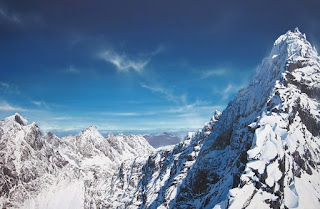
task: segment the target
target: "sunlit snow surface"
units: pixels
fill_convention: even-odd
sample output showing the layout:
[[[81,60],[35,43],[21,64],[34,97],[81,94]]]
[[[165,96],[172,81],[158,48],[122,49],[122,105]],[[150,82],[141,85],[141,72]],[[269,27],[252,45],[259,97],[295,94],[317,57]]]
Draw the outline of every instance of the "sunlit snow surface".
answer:
[[[47,189],[43,191],[41,191],[39,195],[34,199],[29,199],[23,204],[21,208],[46,208],[50,209],[65,208],[80,208],[78,209],[84,208],[84,195],[85,193],[84,182],[80,180],[76,180],[68,181],[64,180],[58,182],[54,184]]]

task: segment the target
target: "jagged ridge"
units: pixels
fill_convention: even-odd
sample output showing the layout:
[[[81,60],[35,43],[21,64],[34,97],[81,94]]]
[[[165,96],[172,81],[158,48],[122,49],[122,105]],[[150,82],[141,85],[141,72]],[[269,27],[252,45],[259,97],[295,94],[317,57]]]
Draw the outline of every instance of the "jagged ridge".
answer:
[[[136,158],[139,156],[147,156],[154,150],[141,135],[133,135],[127,136],[120,134],[116,136],[110,135],[105,138],[100,134],[95,126],[91,126],[77,135],[60,138],[50,132],[45,136],[42,135],[38,127],[35,123],[28,125],[27,120],[18,114],[4,119],[0,123],[0,163],[1,167],[0,174],[0,208],[12,207],[37,208],[50,207],[54,208],[67,207],[66,205],[71,204],[73,208],[84,207],[90,208],[94,198],[90,192],[90,188],[98,189],[99,187],[97,179],[104,179],[103,183],[105,183],[120,165],[123,161]],[[78,203],[73,205],[72,201]],[[53,203],[55,199],[58,203]]]

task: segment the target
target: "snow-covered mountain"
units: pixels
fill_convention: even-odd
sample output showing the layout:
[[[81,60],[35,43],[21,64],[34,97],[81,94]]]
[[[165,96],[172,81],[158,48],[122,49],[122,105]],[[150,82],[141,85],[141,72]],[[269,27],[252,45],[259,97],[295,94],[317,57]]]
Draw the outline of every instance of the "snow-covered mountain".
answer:
[[[95,200],[89,189],[93,186],[92,182],[97,183],[96,179],[103,178],[104,182],[111,181],[110,177],[115,173],[122,162],[129,159],[133,160],[138,157],[151,155],[153,148],[141,135],[109,135],[105,138],[100,134],[95,126],[91,126],[77,135],[60,138],[50,132],[44,137],[35,123],[28,124],[27,120],[18,114],[16,114],[5,119],[0,122],[0,163],[1,167],[0,174],[0,186],[1,190],[0,199],[0,208],[17,208],[21,207],[26,208],[69,208],[81,208],[85,207],[90,208],[90,204]],[[99,185],[95,185],[94,189],[97,190]]]
[[[121,169],[120,174],[126,179],[114,183],[127,186],[126,181],[133,187],[128,191],[119,189],[117,194],[122,196],[121,203],[116,204],[121,208],[270,208],[320,208],[320,166],[319,150],[320,146],[319,134],[320,126],[320,59],[316,51],[306,39],[306,36],[297,29],[293,32],[289,31],[277,39],[270,54],[257,69],[252,83],[247,87],[239,91],[235,99],[231,101],[222,114],[216,113],[212,119],[202,130],[195,134],[191,134],[182,142],[173,148],[159,149],[150,156],[143,166],[140,162]],[[131,183],[127,176],[141,177],[138,182]],[[136,169],[130,170],[130,166]]]
[[[30,124],[21,116],[17,114],[0,121],[0,188],[0,207],[5,208],[139,208],[320,208],[320,58],[316,51],[299,30],[293,32],[289,31],[277,39],[269,56],[265,58],[257,69],[253,81],[245,88],[241,90],[222,113],[217,111],[208,123],[196,133],[189,133],[183,141],[176,145],[153,149],[143,136],[108,135],[105,139],[93,125],[77,135],[60,138],[51,133],[43,136],[35,123]]]
[[[165,146],[178,144],[181,140],[181,138],[177,136],[164,132],[160,134],[144,134],[143,137],[146,138],[149,143],[155,148],[161,147]]]

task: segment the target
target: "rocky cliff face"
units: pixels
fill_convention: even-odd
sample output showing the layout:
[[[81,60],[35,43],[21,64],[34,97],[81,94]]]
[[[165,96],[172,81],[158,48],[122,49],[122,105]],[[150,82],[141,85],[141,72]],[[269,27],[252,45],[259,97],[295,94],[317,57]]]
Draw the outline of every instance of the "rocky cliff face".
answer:
[[[196,133],[189,133],[185,140],[176,145],[153,149],[142,136],[109,135],[105,139],[93,125],[77,135],[60,138],[51,133],[43,137],[35,123],[29,125],[24,118],[17,114],[0,122],[0,184],[1,188],[0,203],[1,207],[56,208],[69,207],[78,208],[307,208],[319,208],[320,186],[320,59],[316,51],[306,39],[306,36],[297,29],[293,32],[289,31],[277,39],[270,54],[257,69],[253,81],[245,88],[241,90],[222,113],[217,112],[205,126]]]

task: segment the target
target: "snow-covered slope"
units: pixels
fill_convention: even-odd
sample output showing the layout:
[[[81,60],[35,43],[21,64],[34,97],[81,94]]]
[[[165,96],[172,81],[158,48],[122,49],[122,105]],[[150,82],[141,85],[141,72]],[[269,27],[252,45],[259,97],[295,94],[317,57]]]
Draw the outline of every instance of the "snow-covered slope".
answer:
[[[40,191],[36,189],[41,187],[41,185],[50,184],[58,174],[62,167],[68,167],[67,163],[59,153],[55,153],[51,146],[42,138],[40,130],[35,123],[28,124],[27,120],[18,114],[13,115],[13,116],[6,118],[0,122],[0,163],[1,167],[0,174],[0,207],[4,208],[9,207],[17,207],[20,203],[24,201],[26,197],[34,196]]]
[[[181,186],[184,185],[184,179],[195,162],[205,138],[207,136],[213,131],[216,123],[222,114],[217,110],[209,122],[205,124],[204,128],[195,133],[189,133],[187,137],[181,142],[174,146],[161,147],[154,151],[147,159],[143,159],[132,161],[128,161],[122,164],[117,173],[115,173],[111,184],[112,186],[111,191],[106,196],[111,204],[107,206],[114,208],[156,208],[161,205],[165,207],[169,207],[169,203],[173,202]]]
[[[28,125],[27,120],[18,114],[16,114],[5,119],[0,122],[0,163],[1,167],[0,174],[0,208],[12,207],[16,208],[20,207],[27,208],[57,208],[66,207],[77,208],[81,207],[92,208],[89,202],[93,202],[97,198],[89,192],[92,185],[91,181],[97,183],[96,179],[100,178],[107,182],[116,171],[123,161],[143,156],[147,156],[152,153],[153,149],[151,145],[140,135],[132,135],[128,136],[120,135],[116,136],[110,135],[106,138],[101,135],[95,126],[91,126],[77,135],[60,138],[50,132],[44,137],[35,123]],[[93,188],[97,190],[98,186]]]

